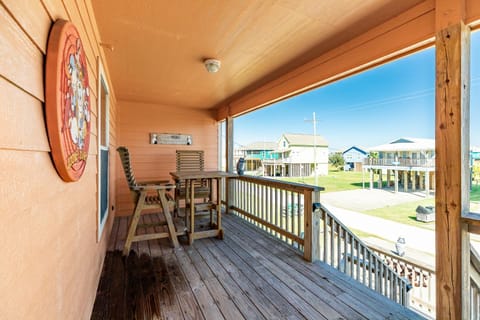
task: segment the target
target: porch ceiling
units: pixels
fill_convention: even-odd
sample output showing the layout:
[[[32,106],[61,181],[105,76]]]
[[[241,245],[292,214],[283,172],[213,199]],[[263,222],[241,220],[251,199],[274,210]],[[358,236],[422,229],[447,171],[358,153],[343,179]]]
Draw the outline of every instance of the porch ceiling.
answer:
[[[92,1],[102,42],[113,46],[115,50],[105,50],[111,78],[118,99],[184,107],[208,109],[216,107],[233,100],[295,68],[417,4],[423,0],[369,0],[357,1],[353,4],[351,0],[273,0],[269,1],[247,0],[216,1],[212,0],[196,1],[151,1],[103,0]],[[202,60],[210,57],[220,59],[223,65],[217,74],[206,73]]]

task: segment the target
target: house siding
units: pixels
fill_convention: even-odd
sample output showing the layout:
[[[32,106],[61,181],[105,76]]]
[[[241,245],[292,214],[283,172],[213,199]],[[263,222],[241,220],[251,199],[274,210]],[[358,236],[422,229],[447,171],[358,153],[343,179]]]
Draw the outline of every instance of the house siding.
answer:
[[[175,171],[176,167],[175,151],[184,149],[195,150],[205,150],[205,170],[218,170],[218,124],[209,110],[189,109],[172,106],[160,105],[123,101],[119,101],[119,144],[129,148],[132,158],[132,166],[137,180],[171,180],[170,172]],[[132,214],[134,208],[124,174],[119,159],[119,155],[114,155],[117,162],[117,215],[125,215]],[[159,144],[153,145],[149,143],[149,132],[164,133],[173,133],[192,134],[193,145],[163,145]]]
[[[350,149],[349,151],[345,152],[344,151],[343,157],[345,162],[353,162],[351,163],[359,162],[363,162],[364,159],[367,158],[367,155],[355,149]]]
[[[96,101],[97,85],[97,56],[104,58],[90,1],[56,0],[4,0],[0,6],[0,94],[2,101],[0,112],[0,166],[3,172],[0,178],[0,212],[2,219],[0,226],[2,257],[0,261],[0,291],[2,295],[0,319],[89,319],[93,305],[114,214],[110,213],[101,239],[97,243],[97,105]],[[74,183],[67,183],[60,179],[52,163],[45,122],[44,63],[49,32],[55,20],[59,18],[72,21],[79,31],[86,54],[90,84],[92,119],[90,145],[86,169],[81,179]],[[116,143],[115,123],[116,113],[115,99],[110,100],[110,143],[112,148]],[[115,204],[115,191],[113,186],[110,191],[110,203]],[[115,171],[115,163],[110,163],[110,175],[113,182]],[[107,65],[103,63],[106,72],[108,77]],[[113,97],[113,85],[109,86]]]

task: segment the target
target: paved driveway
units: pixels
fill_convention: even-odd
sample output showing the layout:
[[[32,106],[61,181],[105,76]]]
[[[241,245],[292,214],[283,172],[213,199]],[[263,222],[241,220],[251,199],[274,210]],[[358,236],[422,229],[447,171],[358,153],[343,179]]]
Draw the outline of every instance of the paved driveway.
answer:
[[[420,192],[412,193],[401,192],[395,193],[391,190],[377,189],[360,189],[356,190],[353,190],[325,193],[320,194],[321,203],[327,203],[336,207],[357,211],[362,211],[396,205],[407,202],[411,202],[425,199],[424,193]]]

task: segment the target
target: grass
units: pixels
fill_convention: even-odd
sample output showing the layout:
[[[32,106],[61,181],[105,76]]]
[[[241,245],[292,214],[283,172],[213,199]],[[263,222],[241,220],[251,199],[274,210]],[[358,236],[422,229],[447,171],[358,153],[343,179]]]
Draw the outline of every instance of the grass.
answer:
[[[473,184],[471,189],[470,196],[470,200],[473,201],[480,201],[480,185]]]
[[[325,188],[325,192],[333,192],[349,190],[360,189],[362,188],[362,172],[348,172],[342,171],[335,169],[330,169],[328,176],[318,176],[318,185]],[[314,177],[289,177],[287,178],[278,178],[285,181],[286,181],[315,185],[315,181]],[[368,187],[368,182],[369,176],[365,173],[365,186]],[[378,182],[374,182],[375,188],[378,186]],[[479,197],[480,195],[480,188],[479,190]]]
[[[353,232],[355,235],[361,239],[372,238],[376,238],[381,239],[381,238],[374,234],[369,233],[362,230],[357,229],[353,228],[349,228],[349,230]]]
[[[404,203],[399,205],[391,206],[369,210],[363,211],[362,213],[378,217],[392,221],[417,227],[426,228],[424,229],[434,230],[435,222],[424,223],[416,220],[416,209],[418,205],[427,206],[434,206],[435,200],[433,197],[412,202]]]

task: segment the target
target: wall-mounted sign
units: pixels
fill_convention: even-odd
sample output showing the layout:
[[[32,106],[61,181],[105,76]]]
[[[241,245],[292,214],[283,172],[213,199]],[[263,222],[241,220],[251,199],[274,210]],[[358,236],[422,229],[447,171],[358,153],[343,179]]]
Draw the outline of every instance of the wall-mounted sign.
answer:
[[[190,135],[181,134],[161,133],[150,133],[150,143],[153,144],[168,144],[173,145],[171,144],[178,145],[192,145],[192,136]]]
[[[86,58],[82,43],[77,30],[71,22],[58,19],[53,26],[49,35],[46,59],[46,77],[45,81],[46,93],[45,98],[47,127],[52,156],[57,172],[64,181],[77,181],[82,175],[85,169],[88,156],[90,137],[90,123],[91,119],[89,87],[89,81]]]

